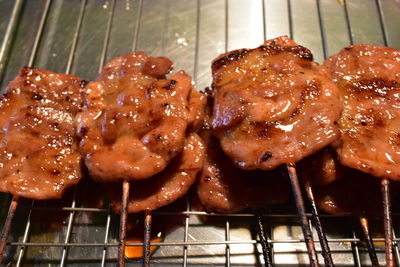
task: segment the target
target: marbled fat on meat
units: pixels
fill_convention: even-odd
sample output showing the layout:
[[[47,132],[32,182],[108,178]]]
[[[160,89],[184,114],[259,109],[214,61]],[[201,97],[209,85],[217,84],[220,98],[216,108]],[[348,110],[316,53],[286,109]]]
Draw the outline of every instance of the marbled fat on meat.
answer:
[[[332,71],[333,80],[338,84],[341,99],[344,104],[344,109],[339,124],[341,135],[340,141],[335,142],[340,161],[343,165],[363,171],[377,177],[400,180],[400,51],[392,48],[367,45],[354,45],[348,47],[326,60],[324,65]]]
[[[298,45],[287,37],[281,37],[268,41],[260,47],[251,50],[246,49],[229,52],[218,57],[212,62],[213,87],[215,91],[215,99],[212,120],[212,127],[216,136],[220,139],[221,146],[225,153],[234,161],[236,166],[248,170],[256,169],[271,170],[281,164],[296,162],[322,148],[338,138],[339,132],[335,124],[339,117],[342,107],[339,99],[337,86],[330,80],[329,72],[313,61],[312,53],[306,48]]]
[[[75,137],[74,117],[82,106],[81,91],[81,79],[73,75],[59,74],[48,71],[25,67],[21,70],[14,80],[10,82],[0,103],[0,191],[27,198],[40,199],[61,198],[65,189],[77,183],[81,177],[81,159],[78,149],[78,143]]]
[[[83,112],[77,117],[78,133],[82,138],[80,148],[92,178],[104,181],[139,180],[149,178],[165,169],[171,160],[181,152],[184,147],[186,137],[201,125],[204,114],[205,97],[196,91],[192,85],[192,79],[184,71],[180,71],[166,79],[166,76],[172,69],[172,62],[166,58],[150,57],[142,52],[134,52],[118,57],[104,66],[96,81],[89,83],[85,88],[85,106]]]

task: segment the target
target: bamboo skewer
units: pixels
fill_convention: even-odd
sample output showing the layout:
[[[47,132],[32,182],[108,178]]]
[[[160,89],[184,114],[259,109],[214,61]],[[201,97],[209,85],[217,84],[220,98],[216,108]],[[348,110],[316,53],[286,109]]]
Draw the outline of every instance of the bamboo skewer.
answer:
[[[310,262],[310,266],[315,267],[320,266],[318,260],[311,231],[306,214],[304,203],[296,171],[294,163],[286,164],[289,175],[295,201],[296,205],[301,221],[302,228]]]
[[[11,229],[11,225],[15,215],[16,210],[18,206],[19,198],[18,196],[13,196],[9,208],[5,223],[1,234],[0,243],[0,265],[3,261],[3,258],[8,239],[9,234]]]
[[[128,181],[123,181],[122,186],[122,197],[120,215],[120,226],[119,237],[118,258],[118,266],[122,267],[125,266],[125,250],[126,236],[127,216],[128,212],[127,212],[129,196],[130,185]]]
[[[148,267],[150,266],[151,246],[150,248],[151,236],[151,232],[152,218],[151,211],[145,211],[144,230],[144,236],[143,255],[143,265],[144,267]]]
[[[374,267],[378,267],[380,266],[378,260],[373,242],[369,232],[368,220],[364,217],[360,217],[359,219],[361,224],[364,236],[367,243],[367,248],[371,262],[372,266]]]
[[[271,254],[272,254],[271,251],[272,251],[271,244],[268,243],[268,238],[265,233],[262,221],[262,218],[260,214],[256,214],[256,220],[257,232],[259,236],[262,249],[263,253],[264,261],[266,267],[272,267],[273,265]]]
[[[316,205],[313,192],[311,185],[309,181],[308,180],[305,184],[306,194],[311,206],[312,218],[314,226],[316,229],[319,239],[322,251],[322,255],[326,266],[332,267],[334,266],[328,242],[324,231],[323,230]]]
[[[390,187],[390,181],[386,178],[382,180],[381,184],[382,198],[383,201],[384,221],[385,247],[386,259],[386,266],[389,267],[394,267],[395,265],[394,257],[393,252],[393,244],[392,221],[391,210]]]

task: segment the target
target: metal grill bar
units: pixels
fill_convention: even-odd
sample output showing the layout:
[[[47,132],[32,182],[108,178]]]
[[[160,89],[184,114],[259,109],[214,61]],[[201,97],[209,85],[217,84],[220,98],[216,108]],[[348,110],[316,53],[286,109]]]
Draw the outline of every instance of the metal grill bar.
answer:
[[[200,0],[197,0],[196,11],[196,37],[195,52],[194,61],[193,80],[196,85],[198,84],[198,69],[199,53],[199,49],[200,31],[200,18],[201,20],[200,13],[201,15],[200,8]]]
[[[23,243],[26,243],[27,241],[30,229],[31,221],[31,217],[33,210],[35,202],[35,200],[32,200],[31,205],[27,219],[26,226],[25,224],[25,229],[23,237]],[[25,251],[25,247],[23,246],[21,247],[20,248],[19,253],[16,265],[16,267],[18,267],[21,265],[23,256]]]
[[[182,211],[178,212],[170,211],[153,211],[152,214],[154,215],[161,216],[184,215],[197,215],[201,216],[224,217],[254,217],[255,215],[251,213],[214,213],[210,212],[210,213],[203,211]],[[53,208],[43,207],[36,207],[35,210],[56,211],[70,211],[89,212],[93,212],[106,213],[110,210],[99,208],[90,208],[78,207],[74,208],[68,207]],[[276,218],[298,218],[298,214],[284,213],[286,214],[280,213],[263,213],[259,214],[263,217]],[[319,214],[319,218],[345,218],[353,215],[349,213],[344,213],[342,214],[337,214],[333,215],[329,214]],[[305,215],[308,217],[313,217],[312,213],[306,213]],[[398,213],[393,213],[393,216],[400,216]],[[21,207],[22,210],[25,207]]]
[[[229,1],[227,0],[225,0],[225,49],[224,49],[226,53],[228,50],[229,33]]]
[[[348,31],[350,43],[351,45],[354,44],[354,36],[351,25],[349,14],[347,2],[347,0],[344,0],[343,3],[344,12],[345,16],[346,24]]]
[[[383,18],[383,14],[381,4],[381,0],[375,0],[377,8],[378,14],[379,19],[382,33],[383,37],[384,45],[387,46],[388,46],[388,39],[387,35],[386,26]]]
[[[74,219],[75,215],[75,211],[71,211],[69,215],[68,222],[67,230],[64,243],[69,243],[71,235],[73,224]],[[66,255],[67,257],[68,248],[66,245],[63,249],[60,264],[61,267],[65,265]],[[74,186],[74,189],[72,202],[71,206],[73,209],[76,205],[77,186]]]
[[[394,248],[396,260],[397,265],[400,265],[400,255],[398,246],[398,242],[394,241]],[[393,231],[393,239],[395,240],[397,239],[396,236],[394,229]]]
[[[225,239],[228,243],[230,240],[230,224],[229,220],[226,220],[225,229]],[[228,244],[226,244],[226,266],[229,267],[230,267],[231,263],[230,258],[230,245]]]
[[[180,241],[158,242],[151,242],[151,246],[185,246],[214,245],[224,245],[251,244],[255,244],[260,242],[258,240],[247,240],[213,241]],[[111,247],[118,247],[118,243],[48,243],[30,242],[26,243],[22,242],[10,242],[9,245],[16,246],[48,247]],[[267,241],[272,244],[300,244],[306,241],[303,239],[272,239]],[[358,243],[362,241],[362,239],[355,237],[351,238],[335,238],[329,239],[329,243]],[[134,243],[126,243],[126,246],[142,246],[145,244],[142,242]],[[385,238],[372,238],[373,242],[383,242]],[[344,251],[342,250],[331,250],[331,253],[339,251]],[[396,241],[400,241],[398,237]],[[322,250],[317,250],[315,251],[319,252]]]
[[[293,26],[292,11],[292,7],[291,0],[287,0],[288,19],[289,29],[289,35],[292,40],[293,38]]]
[[[111,217],[111,210],[109,210],[109,212],[107,216],[106,225],[105,235],[104,240],[104,244],[107,244],[108,242],[109,231],[110,227]],[[103,253],[102,252],[102,257],[101,266],[103,267],[105,266],[107,251],[107,246],[104,246]]]
[[[326,59],[328,55],[328,49],[326,41],[326,36],[325,29],[322,17],[322,13],[320,4],[320,0],[316,0],[316,4],[317,8],[318,19],[320,31],[322,42],[323,51],[323,55],[324,59]]]
[[[100,73],[104,64],[106,56],[108,46],[110,38],[110,34],[112,25],[113,15],[114,17],[115,5],[115,0],[112,0],[107,23],[106,30],[103,46],[100,58],[99,71]]]
[[[11,42],[10,38],[13,34],[16,27],[18,21],[18,17],[20,13],[23,1],[24,0],[16,0],[12,11],[10,19],[8,23],[7,27],[2,44],[0,48],[0,85],[3,77],[3,70],[5,66],[5,56],[8,49],[8,47]]]
[[[69,54],[66,68],[65,73],[69,74],[71,70],[72,66],[78,41],[83,19],[84,18],[87,1],[88,0],[83,0],[81,4],[80,11],[79,15],[74,34],[71,49]]]
[[[353,253],[354,261],[354,265],[357,267],[361,267],[361,262],[359,250],[358,246],[358,242],[361,240],[356,240],[358,241],[352,241],[351,244]],[[352,230],[352,233],[353,239],[357,239],[356,236],[356,234],[354,230]]]
[[[183,266],[185,267],[187,266],[188,250],[187,243],[190,243],[188,242],[189,224],[189,215],[186,215],[185,219],[184,234],[184,243],[183,262]],[[190,201],[188,196],[186,196],[186,210],[189,211],[190,211]]]
[[[34,61],[37,53],[38,46],[40,42],[46,20],[48,16],[49,8],[50,8],[51,0],[47,0],[41,17],[38,29],[33,46],[31,55],[28,62],[28,66],[33,66]]]
[[[141,20],[143,12],[143,1],[141,0],[139,0],[139,14],[137,18],[135,31],[134,35],[134,39],[132,45],[132,50],[135,51],[136,51],[138,46],[139,32],[141,24]]]

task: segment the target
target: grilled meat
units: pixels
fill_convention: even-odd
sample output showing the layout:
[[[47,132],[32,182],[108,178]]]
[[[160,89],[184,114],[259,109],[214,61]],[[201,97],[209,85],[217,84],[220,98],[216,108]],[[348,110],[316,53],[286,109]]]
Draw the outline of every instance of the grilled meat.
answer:
[[[59,74],[48,71],[25,67],[21,70],[14,80],[10,82],[0,103],[0,191],[27,198],[38,199],[60,198],[66,188],[78,182],[81,177],[81,171],[80,156],[73,123],[74,117],[81,107],[82,101],[80,95],[81,79],[73,75]]]
[[[325,69],[314,62],[311,52],[306,48],[298,45],[287,37],[280,37],[269,41],[255,49],[245,49],[229,52],[218,57],[212,62],[213,87],[215,91],[215,100],[212,119],[212,126],[216,135],[220,140],[221,146],[225,153],[234,161],[236,166],[246,170],[259,169],[270,170],[283,163],[296,162],[320,149],[338,138],[339,132],[335,124],[339,117],[341,109],[337,87],[330,79],[329,73]]]
[[[197,173],[203,165],[205,154],[205,147],[201,138],[197,134],[193,133],[186,139],[183,151],[170,163],[166,169],[151,178],[139,181],[131,181],[128,208],[128,213],[135,213],[147,210],[154,210],[171,203],[184,195],[195,181]],[[110,191],[111,205],[115,212],[119,214],[121,202],[121,184],[114,184],[107,187]]]
[[[381,193],[380,181],[370,175],[354,169],[341,165],[336,152],[332,147],[328,147],[302,161],[299,165],[303,179],[309,180],[313,185],[313,189],[317,206],[322,210],[331,214],[343,214],[350,213],[363,216],[366,215],[378,215],[382,214]],[[391,189],[392,198],[397,195],[398,189],[398,185],[392,184]]]
[[[90,173],[94,179],[106,181],[137,180],[148,178],[164,170],[172,158],[178,155],[183,149],[187,135],[198,128],[203,119],[205,98],[193,88],[191,79],[185,72],[180,71],[167,79],[166,75],[172,70],[172,63],[169,59],[150,57],[142,52],[134,52],[123,56],[118,57],[107,64],[101,72],[96,81],[89,83],[85,89],[85,105],[84,110],[78,117],[78,133],[82,138],[80,148]]]
[[[247,208],[254,209],[264,208],[269,205],[281,203],[287,199],[289,191],[289,178],[281,179],[287,172],[280,169],[272,171],[247,171],[236,168],[230,159],[226,157],[219,144],[218,140],[211,135],[210,131],[206,131],[201,134],[207,144],[206,159],[202,171],[198,174],[197,192],[201,203],[207,211],[212,211],[229,213],[241,211]]]
[[[338,163],[337,155],[334,149],[330,146],[329,146],[299,162],[298,167],[303,179],[309,181],[313,184],[318,185],[322,185],[329,184],[343,177],[344,167]]]
[[[379,215],[383,213],[381,201],[380,181],[377,179],[369,175],[356,170],[345,168],[345,173],[342,179],[335,180],[334,182],[324,185],[314,186],[314,193],[317,206],[322,210],[331,214],[342,214],[349,213],[359,215]]]
[[[339,122],[341,137],[340,141],[336,142],[337,151],[342,164],[382,178],[386,177],[396,180],[400,180],[400,84],[400,51],[391,48],[366,45],[353,45],[344,49],[339,53],[327,59],[324,65],[332,71],[333,80],[337,83],[344,106],[344,110]]]

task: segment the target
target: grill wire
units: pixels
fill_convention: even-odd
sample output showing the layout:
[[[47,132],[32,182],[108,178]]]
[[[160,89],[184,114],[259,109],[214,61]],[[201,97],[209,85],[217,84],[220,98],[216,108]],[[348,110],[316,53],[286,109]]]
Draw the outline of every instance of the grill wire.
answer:
[[[10,1],[0,0],[0,7],[9,7],[1,15],[9,20],[0,22],[0,32],[3,36],[0,51],[0,83],[2,87],[15,75],[18,68],[24,65],[39,67],[48,66],[50,70],[76,74],[86,78],[92,78],[105,62],[116,55],[133,50],[151,50],[156,54],[172,57],[178,67],[186,69],[193,77],[199,90],[210,84],[209,64],[211,59],[222,52],[242,47],[254,47],[266,39],[282,34],[294,37],[297,42],[311,48],[320,62],[329,55],[349,43],[366,42],[400,48],[400,38],[395,36],[393,27],[388,28],[389,22],[400,10],[400,3],[396,1],[372,0],[333,1],[327,0],[287,0],[285,6],[281,0],[223,0],[171,1],[163,0],[141,1],[124,0],[98,1],[89,0],[59,1],[46,0],[38,1],[25,0]],[[19,206],[16,219],[13,224],[5,259],[19,266],[30,264],[40,264],[103,266],[115,264],[118,244],[117,235],[118,216],[111,214],[108,204],[103,208],[87,207],[77,199],[91,186],[84,183],[73,188],[69,204],[58,201],[59,205],[55,206],[45,202],[26,200]],[[160,247],[151,260],[152,264],[163,266],[168,263],[184,265],[216,263],[222,265],[262,265],[261,243],[255,234],[244,238],[236,229],[247,228],[251,234],[259,216],[251,213],[228,214],[208,213],[194,210],[189,197],[185,197],[186,207],[183,211],[168,211],[162,210],[146,214],[145,236],[149,237],[151,224],[172,216],[183,216],[183,223],[177,223],[173,241],[167,237],[165,241],[150,243]],[[283,266],[303,264],[307,265],[307,253],[299,229],[299,216],[294,210],[284,211],[277,209],[260,215],[264,223],[267,241],[274,264]],[[327,236],[335,266],[358,266],[370,264],[357,227],[357,217],[320,214],[323,225],[344,221],[341,227],[352,224],[346,236]],[[68,25],[72,37],[65,48],[66,62],[64,66],[51,68],[51,58],[43,58],[45,51],[43,40],[53,30],[51,24],[62,15],[58,8],[75,4],[77,11],[74,22]],[[96,55],[88,54],[88,58],[95,58],[94,66],[85,65],[80,69],[77,59],[84,57],[89,48],[82,45],[91,37],[81,32],[86,21],[96,16],[92,10],[103,7],[106,18],[97,34],[103,38],[94,37],[101,50]],[[37,230],[33,218],[36,213],[51,214],[62,213],[64,217],[62,233],[50,242],[34,241],[32,231],[40,233],[52,232],[50,228]],[[133,15],[129,20],[129,26],[132,30],[131,45],[127,48],[119,48],[128,41],[121,39],[113,40],[113,24],[117,9],[129,11]],[[38,20],[29,27],[33,41],[20,58],[13,49],[21,40],[21,21],[34,6]],[[357,14],[357,7],[374,15],[367,19],[377,22],[379,33],[377,38],[375,26],[363,33],[358,24],[363,14]],[[217,218],[218,232],[213,228],[200,238],[194,237],[195,230],[208,225],[204,222],[197,218]],[[161,37],[155,42],[148,36],[154,33],[150,26],[159,23],[157,12],[151,13],[152,7],[161,12],[165,20],[159,33]],[[2,201],[0,222],[2,226],[11,197],[1,194]],[[347,36],[331,34],[332,24],[340,20],[339,26],[345,26]],[[213,14],[223,13],[223,18],[218,20],[223,25],[207,25],[207,18]],[[298,30],[312,12],[316,14],[314,23],[307,28],[310,32]],[[88,243],[89,230],[81,231],[79,227],[93,227],[102,233]],[[249,20],[248,24],[256,27],[238,34],[238,29],[245,19]],[[400,262],[397,236],[393,230],[395,259]],[[339,10],[344,19],[333,17],[327,7],[334,6]],[[379,244],[376,248],[381,265],[384,261],[384,248]],[[30,250],[44,254],[39,260],[26,253]],[[98,215],[103,221],[90,224],[88,217]],[[282,226],[290,232],[284,237],[276,236]],[[241,246],[253,246],[253,251],[241,253]],[[318,238],[314,236],[317,253],[321,253]],[[127,246],[145,246],[142,242],[128,243]],[[315,231],[311,224],[312,213],[306,213],[310,227]],[[383,242],[385,238],[372,238],[375,243]],[[71,251],[72,249],[89,250],[87,259],[86,252]],[[181,248],[181,258],[177,254],[173,248]],[[324,12],[330,14],[331,22],[324,17]],[[222,255],[215,247],[225,247]],[[43,250],[53,249],[49,257]],[[278,25],[283,18],[288,20],[282,26]],[[126,263],[140,264],[140,261],[131,260]],[[341,36],[336,42],[331,41],[334,36]],[[351,261],[343,255],[352,254]],[[262,16],[255,16],[252,12],[259,12]],[[171,49],[171,41],[177,48]],[[187,16],[190,23],[184,24]],[[282,244],[291,249],[282,249]],[[114,52],[110,46],[118,47]],[[200,255],[196,248],[202,248]],[[170,260],[167,254],[173,252]],[[395,222],[398,214],[393,214]],[[150,261],[149,256],[142,261]],[[173,36],[167,36],[168,31]],[[212,40],[216,35],[218,40]],[[317,27],[317,32],[312,32]]]

